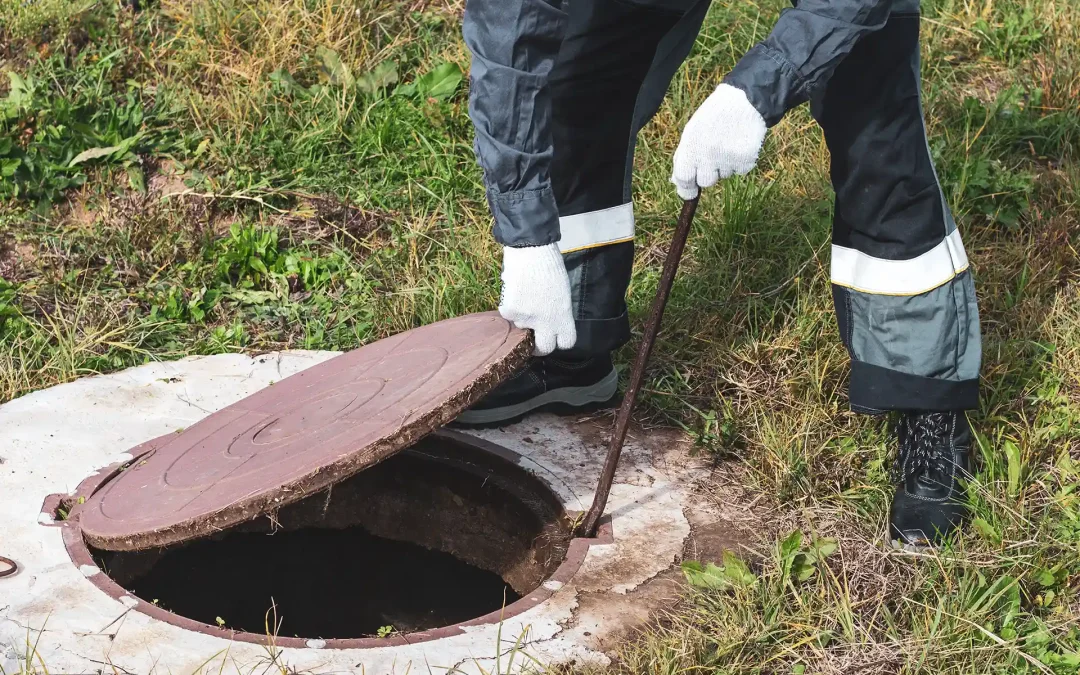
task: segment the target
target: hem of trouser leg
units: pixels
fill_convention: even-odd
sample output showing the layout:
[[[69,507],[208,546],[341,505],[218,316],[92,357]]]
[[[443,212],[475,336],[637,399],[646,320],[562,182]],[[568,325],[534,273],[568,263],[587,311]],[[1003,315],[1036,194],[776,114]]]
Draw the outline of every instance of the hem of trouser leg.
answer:
[[[964,380],[948,380],[918,376],[859,361],[853,361],[849,391],[850,404],[853,411],[877,414],[892,410],[914,410],[937,411],[971,410],[978,408],[979,392],[979,378]]]
[[[573,349],[558,353],[563,356],[582,357],[590,357],[610,353],[628,342],[630,338],[630,328],[628,315],[625,311],[621,316],[608,319],[576,320],[575,325],[577,336],[577,340]]]

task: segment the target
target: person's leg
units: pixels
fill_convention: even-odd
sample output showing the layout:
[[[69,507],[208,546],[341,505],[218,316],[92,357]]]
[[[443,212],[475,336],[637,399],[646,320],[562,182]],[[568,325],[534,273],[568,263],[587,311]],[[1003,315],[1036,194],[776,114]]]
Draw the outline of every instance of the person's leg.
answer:
[[[575,348],[538,359],[457,420],[466,425],[504,425],[526,414],[542,410],[570,413],[614,405],[617,400],[617,378],[609,354],[629,340],[630,330],[625,300],[634,256],[634,221],[631,182],[636,135],[659,109],[673,75],[690,52],[708,8],[709,0],[593,0],[568,3],[568,31],[549,80],[553,109],[554,158],[551,171],[553,188],[560,211],[561,246],[570,279],[578,339]]]
[[[886,27],[861,41],[836,71],[822,98],[813,102],[814,115],[823,128],[832,158],[832,178],[836,194],[832,255],[833,293],[841,337],[852,358],[850,400],[853,410],[871,413],[900,410],[903,415],[900,462],[905,483],[899,488],[893,516],[894,537],[901,540],[936,540],[935,531],[950,531],[964,520],[956,477],[967,470],[966,452],[971,438],[963,411],[977,407],[981,347],[976,297],[964,247],[938,181],[928,147],[920,98],[918,0],[897,0]]]
[[[564,357],[604,356],[628,341],[630,333],[625,301],[633,261],[634,213],[632,201],[632,169],[637,134],[659,109],[674,74],[690,52],[708,7],[708,0],[651,0],[635,3],[624,0],[594,0],[570,3],[569,31],[550,79],[553,104],[554,155],[551,181],[560,210],[561,246],[571,280],[578,337],[577,347]]]

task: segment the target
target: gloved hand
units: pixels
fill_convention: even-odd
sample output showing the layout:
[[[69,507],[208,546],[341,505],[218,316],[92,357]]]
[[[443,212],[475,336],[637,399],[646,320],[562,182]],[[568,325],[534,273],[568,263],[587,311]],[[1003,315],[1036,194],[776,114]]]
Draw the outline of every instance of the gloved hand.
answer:
[[[547,355],[556,349],[570,349],[576,342],[576,330],[572,309],[570,285],[563,259],[556,243],[543,246],[518,248],[504,247],[502,279],[503,285],[499,309],[500,314],[519,328],[534,330],[535,354],[539,356]]]
[[[700,188],[713,186],[720,178],[727,178],[734,174],[744,175],[755,167],[767,130],[766,122],[750,102],[742,90],[727,84],[722,84],[702,104],[687,123],[675,154],[672,180],[681,198],[688,200],[698,196]]]

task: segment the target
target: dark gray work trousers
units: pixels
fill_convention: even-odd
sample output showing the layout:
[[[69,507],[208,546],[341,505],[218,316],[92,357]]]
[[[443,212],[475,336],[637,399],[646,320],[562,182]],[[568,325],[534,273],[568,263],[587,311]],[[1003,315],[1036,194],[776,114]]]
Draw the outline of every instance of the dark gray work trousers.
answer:
[[[851,355],[850,403],[854,410],[873,413],[891,410],[963,410],[977,407],[981,345],[976,297],[964,247],[938,181],[929,152],[920,97],[918,0],[898,0],[884,28],[863,38],[836,71],[810,109],[824,132],[831,155],[831,173],[836,199],[831,268],[834,301],[842,340]],[[569,357],[606,353],[626,343],[630,335],[625,299],[632,269],[634,224],[631,184],[636,134],[658,111],[673,75],[690,52],[709,6],[709,0],[593,0],[569,2],[569,28],[549,81],[553,106],[554,153],[551,178],[560,213],[561,245],[572,284],[578,343]]]

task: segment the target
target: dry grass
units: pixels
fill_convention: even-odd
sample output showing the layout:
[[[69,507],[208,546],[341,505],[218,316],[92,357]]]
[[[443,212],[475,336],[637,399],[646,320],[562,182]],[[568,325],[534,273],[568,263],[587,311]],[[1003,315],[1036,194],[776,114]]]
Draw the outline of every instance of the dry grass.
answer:
[[[307,85],[319,81],[321,63],[315,54],[317,48],[333,50],[355,77],[384,62],[414,55],[425,39],[428,27],[424,25],[438,17],[452,17],[461,10],[456,5],[438,3],[419,19],[416,11],[391,0],[360,2],[353,0],[329,0],[313,4],[304,0],[257,0],[249,2],[210,0],[162,0],[162,13],[174,23],[172,32],[156,51],[168,68],[164,76],[184,82],[194,93],[194,111],[200,122],[212,127],[235,127],[235,133],[242,134],[259,119],[259,109],[273,83],[269,76],[282,68]]]

